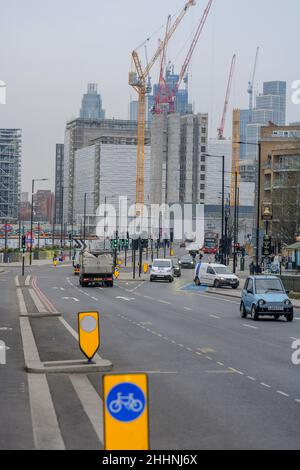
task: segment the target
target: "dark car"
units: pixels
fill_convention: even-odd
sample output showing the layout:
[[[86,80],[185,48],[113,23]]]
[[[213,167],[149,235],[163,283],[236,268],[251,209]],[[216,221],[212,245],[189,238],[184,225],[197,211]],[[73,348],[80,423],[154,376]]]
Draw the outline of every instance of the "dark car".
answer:
[[[179,263],[179,260],[175,259],[173,260],[172,261],[173,267],[174,277],[179,277],[177,278],[181,277],[181,267]]]
[[[180,265],[182,269],[194,269],[196,264],[196,263],[195,259],[192,256],[188,255],[184,255],[179,262]]]

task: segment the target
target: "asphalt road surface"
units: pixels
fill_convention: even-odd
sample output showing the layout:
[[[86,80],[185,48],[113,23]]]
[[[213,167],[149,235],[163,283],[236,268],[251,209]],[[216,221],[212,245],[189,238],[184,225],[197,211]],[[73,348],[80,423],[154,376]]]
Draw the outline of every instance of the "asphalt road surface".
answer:
[[[300,368],[291,363],[292,343],[300,337],[300,310],[296,311],[295,323],[267,319],[256,322],[240,319],[239,301],[201,291],[196,292],[181,289],[192,281],[193,271],[184,271],[182,279],[176,279],[174,283],[127,282],[118,281],[113,289],[99,288],[81,288],[70,266],[50,267],[31,268],[30,285],[39,295],[47,310],[61,312],[65,321],[77,332],[77,313],[81,311],[98,310],[100,314],[101,338],[100,356],[113,362],[113,372],[147,372],[149,376],[151,450],[218,449],[300,449]],[[0,328],[15,325],[16,330],[7,355],[7,365],[0,368],[6,382],[17,389],[10,398],[1,378],[0,393],[6,393],[1,403],[1,414],[7,413],[8,430],[0,430],[0,448],[33,448],[38,419],[30,415],[30,386],[23,370],[20,335],[17,322],[18,310],[13,283],[15,272],[2,275],[0,285],[1,299],[5,299],[5,316],[1,320]],[[102,449],[101,422],[93,421],[93,409],[86,405],[90,388],[102,397],[102,376],[98,372],[75,379],[69,374],[47,375],[47,381],[63,447],[69,449]],[[81,354],[73,336],[58,319],[35,319],[30,320],[41,361],[55,361],[80,358]],[[14,410],[14,394],[19,394],[22,388],[22,398],[17,402],[22,414]],[[29,295],[24,294],[28,311],[36,308]],[[12,299],[12,312],[9,320],[8,299]]]

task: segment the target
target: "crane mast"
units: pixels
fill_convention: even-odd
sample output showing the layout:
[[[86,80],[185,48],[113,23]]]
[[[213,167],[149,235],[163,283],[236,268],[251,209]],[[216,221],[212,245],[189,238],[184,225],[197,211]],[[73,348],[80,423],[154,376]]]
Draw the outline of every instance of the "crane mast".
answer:
[[[224,137],[224,132],[225,126],[228,107],[231,90],[234,73],[235,66],[236,62],[236,55],[234,54],[232,59],[229,77],[226,94],[223,112],[220,126],[218,129],[218,139],[223,141]]]
[[[253,72],[252,79],[248,84],[249,104],[249,120],[250,124],[252,122],[253,102],[253,92],[255,77],[257,68],[258,58],[260,49],[261,48],[257,47],[255,60]]]

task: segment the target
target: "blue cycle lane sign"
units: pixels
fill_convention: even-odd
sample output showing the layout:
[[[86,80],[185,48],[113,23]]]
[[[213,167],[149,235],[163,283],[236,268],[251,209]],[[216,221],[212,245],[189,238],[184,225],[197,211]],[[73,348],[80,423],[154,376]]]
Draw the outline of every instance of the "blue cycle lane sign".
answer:
[[[103,379],[104,398],[103,402],[104,408],[104,438],[106,450],[149,450],[148,399],[148,379],[146,374],[133,374],[131,375],[106,375]]]

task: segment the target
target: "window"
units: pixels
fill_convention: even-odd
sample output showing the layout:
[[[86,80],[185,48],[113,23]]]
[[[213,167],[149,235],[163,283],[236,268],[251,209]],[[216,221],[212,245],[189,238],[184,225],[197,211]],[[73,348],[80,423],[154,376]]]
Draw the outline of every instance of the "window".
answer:
[[[247,291],[251,292],[249,291],[253,292],[253,281],[254,280],[250,279],[248,281]]]
[[[210,274],[215,275],[215,273],[211,266],[210,265],[207,269],[207,274]]]
[[[200,178],[201,181],[205,181],[205,175],[201,175]]]
[[[205,194],[203,193],[200,194],[200,199],[203,200],[205,199]]]
[[[204,166],[206,165],[201,165],[201,172],[205,172],[206,167]]]

